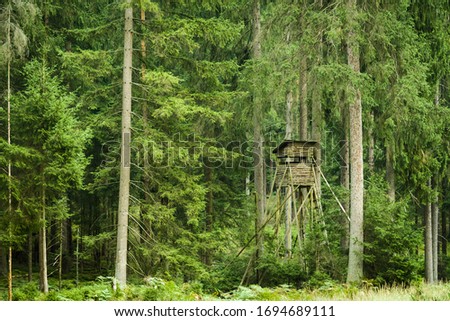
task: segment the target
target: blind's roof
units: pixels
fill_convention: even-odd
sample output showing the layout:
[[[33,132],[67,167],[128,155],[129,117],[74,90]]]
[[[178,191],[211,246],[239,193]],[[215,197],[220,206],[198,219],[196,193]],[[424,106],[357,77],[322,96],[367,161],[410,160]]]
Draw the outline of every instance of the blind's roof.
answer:
[[[298,145],[308,147],[312,147],[317,148],[319,147],[319,143],[316,141],[310,141],[292,140],[284,140],[280,145],[273,150],[272,153],[277,153],[281,150],[285,148],[290,145]]]

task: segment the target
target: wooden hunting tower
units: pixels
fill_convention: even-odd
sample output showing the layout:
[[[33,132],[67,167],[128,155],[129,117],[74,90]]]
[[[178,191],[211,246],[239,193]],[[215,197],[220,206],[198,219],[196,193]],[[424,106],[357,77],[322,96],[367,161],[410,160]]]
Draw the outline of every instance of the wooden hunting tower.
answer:
[[[275,179],[275,183],[280,187],[288,186],[311,187],[315,185],[315,174],[317,156],[318,156],[319,143],[311,141],[284,140],[278,147],[273,150],[273,153],[276,154],[278,160],[277,167],[278,167]]]

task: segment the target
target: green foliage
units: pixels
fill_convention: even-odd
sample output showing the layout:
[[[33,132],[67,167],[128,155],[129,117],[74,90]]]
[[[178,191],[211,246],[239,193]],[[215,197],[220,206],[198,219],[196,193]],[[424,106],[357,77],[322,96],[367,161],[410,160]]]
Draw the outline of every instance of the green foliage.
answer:
[[[304,288],[315,290],[314,289],[322,290],[332,288],[337,284],[329,275],[323,272],[317,271],[313,273],[313,274],[305,284]]]
[[[414,213],[408,204],[407,200],[400,200],[394,203],[389,200],[385,193],[385,184],[379,177],[373,176],[369,184],[366,196],[367,199],[365,211],[365,248],[364,259],[366,278],[373,279],[376,284],[409,284],[420,279],[423,261],[418,254],[418,249],[422,241],[422,231],[416,227],[414,223],[411,219]]]
[[[205,289],[211,292],[219,291],[222,292],[226,292],[231,291],[237,288],[240,284],[250,259],[247,255],[242,255],[236,258],[236,253],[231,252],[231,254],[226,255],[219,260],[212,268],[210,272],[211,273],[210,282],[209,284],[205,284]]]
[[[95,286],[86,286],[76,289],[57,291],[51,291],[43,298],[47,301],[109,301],[113,298],[113,293],[112,289],[105,286],[97,285]]]
[[[264,272],[264,286],[275,286],[279,285],[284,284],[296,287],[300,287],[306,281],[308,276],[302,268],[300,262],[295,259],[288,259],[282,258],[278,256],[270,254],[266,254],[261,261],[259,266]]]
[[[162,279],[149,277],[145,279],[146,285],[141,287],[137,288],[137,291],[133,289],[127,294],[127,297],[135,297],[139,299],[151,301],[175,301],[186,300],[186,295],[183,291],[175,282],[171,281],[166,281]]]
[[[112,54],[105,50],[80,50],[73,52],[61,51],[60,55],[62,62],[61,66],[62,76],[69,85],[71,90],[78,95],[80,99],[79,104],[83,110],[97,111],[102,110],[106,101],[111,101],[110,78],[114,75],[113,58]]]
[[[260,287],[262,286],[256,285],[250,285],[249,287],[240,286],[238,289],[233,292],[233,300],[245,301],[248,300],[270,300],[272,291],[269,290],[271,289],[265,288]]]
[[[82,128],[75,116],[73,107],[74,97],[65,93],[58,79],[54,77],[45,65],[36,61],[31,61],[25,68],[24,74],[27,79],[27,86],[25,91],[18,96],[17,103],[21,107],[14,111],[15,118],[13,122],[17,128],[18,142],[23,145],[35,149],[40,155],[40,162],[34,162],[34,168],[48,179],[47,186],[56,191],[66,190],[70,186],[81,187],[82,179],[87,162],[84,153],[84,147],[89,137],[89,132]],[[29,136],[22,134],[26,130]]]
[[[13,299],[17,301],[32,301],[39,297],[39,292],[37,283],[33,282],[30,282],[19,287],[15,287],[13,290]]]
[[[59,81],[44,64],[34,60],[24,67],[24,76],[26,80],[26,88],[20,93],[13,97],[11,116],[12,140],[16,144],[3,147],[1,155],[10,160],[13,167],[12,190],[12,205],[14,212],[9,218],[8,227],[13,233],[17,247],[21,246],[26,239],[25,235],[34,230],[38,224],[36,218],[43,205],[48,206],[47,211],[49,217],[60,220],[67,220],[71,214],[66,193],[71,188],[82,188],[82,180],[87,162],[84,152],[84,147],[89,137],[89,132],[83,128],[76,118],[74,107],[74,97],[67,93]],[[47,203],[42,203],[42,188],[47,189]],[[0,199],[6,203],[6,193],[2,193]],[[0,175],[0,179],[6,179],[4,175]],[[1,216],[2,221],[8,216]]]
[[[264,288],[258,285],[240,286],[227,293],[204,293],[199,283],[191,283],[177,284],[171,281],[155,278],[148,278],[146,282],[130,283],[126,290],[114,292],[111,286],[113,281],[108,277],[100,277],[94,282],[85,282],[76,287],[72,282],[64,281],[62,290],[51,287],[49,294],[45,295],[39,293],[37,282],[21,283],[14,290],[13,296],[14,300],[23,301],[116,301],[172,301],[222,300],[241,301],[247,300],[270,301],[328,301],[332,300],[379,301],[449,301],[449,284],[443,284],[429,285],[418,282],[410,286],[375,286],[368,284],[360,288],[326,281],[320,281],[315,285],[320,287],[301,289],[297,290],[288,286],[282,286],[271,288]],[[7,294],[2,291],[0,297],[5,298]]]
[[[29,40],[27,34],[31,29],[35,27],[40,13],[36,5],[32,1],[16,0],[0,6],[0,26],[1,34],[0,39],[2,43],[0,47],[0,65],[9,61],[11,62],[14,58],[23,58],[27,51]],[[8,35],[8,29],[9,31],[9,42],[7,41]]]

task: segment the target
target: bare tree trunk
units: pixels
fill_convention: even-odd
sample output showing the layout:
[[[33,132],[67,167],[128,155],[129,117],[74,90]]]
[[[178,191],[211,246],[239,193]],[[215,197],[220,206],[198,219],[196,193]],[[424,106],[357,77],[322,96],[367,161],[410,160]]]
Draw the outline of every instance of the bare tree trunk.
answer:
[[[428,203],[425,209],[425,278],[428,283],[434,283],[433,266],[433,248],[432,225],[432,209],[431,202]],[[428,184],[431,185],[431,182]]]
[[[347,282],[360,282],[363,276],[363,195],[364,191],[363,170],[363,154],[362,115],[361,94],[359,88],[353,88],[354,100],[350,105],[349,110],[350,132],[350,177],[351,183],[350,206],[351,213],[350,232],[349,257],[348,267]],[[348,36],[347,51],[349,65],[355,73],[360,73],[359,46],[354,30],[350,29]],[[348,0],[349,10],[350,14],[358,9],[356,0]]]
[[[121,159],[120,172],[119,200],[117,234],[117,242],[115,276],[117,283],[117,287],[122,289],[126,287],[127,277],[127,260],[128,228],[129,195],[130,175],[130,164],[131,124],[132,90],[132,61],[133,49],[132,45],[133,21],[133,12],[131,0],[127,0],[127,7],[125,11],[124,51],[123,88],[122,125]]]
[[[250,190],[251,182],[251,173],[252,172],[248,171],[245,179],[245,187],[246,195],[249,196],[251,195],[251,188]]]
[[[286,197],[287,197],[285,205],[285,257],[287,258],[291,258],[292,254],[292,204],[293,200],[292,193],[293,191],[291,186],[290,185],[285,188]]]
[[[7,34],[7,68],[7,141],[8,145],[11,145],[11,54],[12,56],[11,47],[11,1],[8,4],[8,11]],[[12,302],[12,258],[12,247],[11,243],[12,233],[12,190],[12,171],[11,162],[12,161],[8,160],[8,205],[9,225],[8,230],[10,241],[9,239],[8,256],[8,300]]]
[[[314,85],[312,91],[312,121],[311,136],[312,140],[319,143],[319,147],[316,153],[316,170],[315,174],[316,180],[317,195],[320,199],[321,193],[321,178],[319,168],[321,165],[321,158],[322,156],[320,143],[322,138],[322,106],[321,102],[322,94],[322,89],[317,76],[316,75]],[[316,66],[320,66],[322,64],[323,48],[323,34],[320,30],[318,43],[316,47]],[[319,0],[316,5],[316,8],[318,11],[322,10],[323,5],[323,1]]]
[[[293,128],[292,108],[293,102],[293,97],[292,90],[288,90],[287,94],[286,95],[286,116],[285,114],[286,120],[286,127],[285,140],[292,140]]]
[[[308,141],[308,115],[307,94],[308,90],[307,89],[307,59],[305,55],[300,58],[300,105],[299,103],[300,109],[300,121],[299,134],[300,140]]]
[[[145,61],[147,54],[146,49],[146,45],[145,38],[146,37],[142,36],[141,41],[141,57],[142,61],[141,66],[141,79],[144,79],[146,71],[146,66]],[[140,20],[142,25],[146,24],[145,23],[146,17],[146,13],[144,9],[141,9],[140,12]],[[144,109],[143,107],[143,114],[147,112],[145,107]],[[146,105],[146,101],[145,102],[144,100],[143,105]]]
[[[12,286],[13,272],[12,267],[12,246],[9,246],[8,251],[8,258],[9,256],[8,263],[8,267],[9,271],[8,276],[8,300],[11,301],[12,301],[13,297]]]
[[[300,140],[306,141],[309,139],[308,134],[308,69],[308,65],[307,56],[301,49],[299,53],[300,58],[299,75],[299,113],[300,117],[299,132],[299,136]],[[305,23],[306,1],[302,1],[300,4],[302,12],[299,17],[299,23],[300,33],[303,33],[305,29]]]
[[[60,220],[59,225],[59,249],[59,258],[58,273],[59,289],[63,288],[62,287],[62,279],[63,259],[63,222],[64,221]]]
[[[263,227],[265,220],[265,175],[264,148],[263,150],[264,140],[262,129],[263,119],[262,98],[259,93],[255,93],[253,100],[254,107],[253,114],[254,140],[254,145],[253,149],[254,153],[254,172],[255,190],[257,215],[255,229],[256,227],[256,262],[259,263],[264,251],[264,246]],[[260,0],[254,0],[253,4],[252,47],[252,58],[256,61],[261,58],[261,25]],[[257,268],[257,274],[258,282],[261,282],[261,271]]]
[[[432,245],[433,267],[433,280],[436,282],[438,279],[438,249],[439,247],[438,242],[439,226],[438,228],[439,222],[439,199],[438,194],[436,196],[432,204]],[[439,180],[436,174],[434,178],[434,184],[433,188],[437,194],[438,192],[439,192]]]
[[[149,204],[151,200],[150,195],[149,187],[151,182],[150,179],[150,169],[148,156],[146,152],[144,152],[143,159],[143,166],[144,170],[143,175],[144,189],[143,187],[145,203]],[[146,89],[142,87],[142,98],[141,105],[142,111],[143,131],[146,136],[150,136],[148,125],[148,98]],[[140,42],[141,47],[140,51],[141,55],[141,80],[143,83],[145,78],[146,72],[146,66],[147,48],[145,39],[144,30],[142,30],[142,36]],[[141,215],[142,225],[140,225],[141,243],[145,242],[144,241],[144,235],[149,234],[147,235],[152,235],[151,227],[151,223],[149,218],[141,211]],[[140,12],[140,16],[141,26],[145,25],[146,18],[146,14],[145,10],[141,8]]]
[[[439,207],[437,203],[433,203],[432,208],[432,231],[433,235],[432,239],[433,253],[433,278],[436,283],[438,280],[438,275],[439,253],[439,249],[438,236],[439,230],[438,226],[439,216]]]
[[[441,257],[445,258],[447,255],[447,232],[448,234],[447,225],[447,211],[443,208],[441,212],[441,233],[442,237],[441,238]],[[444,262],[445,264],[445,260],[443,260]],[[442,270],[445,270],[445,266],[444,269]]]
[[[309,118],[308,113],[308,63],[306,54],[300,50],[299,55],[300,55],[299,76],[299,129],[299,139],[302,141],[309,141],[308,128],[308,122]],[[304,228],[305,220],[307,216],[306,206],[300,210],[298,219],[299,235],[299,245],[302,240],[304,234],[301,232]],[[300,188],[298,204],[302,204],[305,199],[307,195],[307,188]],[[299,19],[299,25],[301,34],[305,28],[304,14],[302,13]],[[300,5],[303,7],[301,9],[304,13],[306,10],[306,3],[304,0]]]
[[[438,281],[438,275],[439,253],[439,241],[438,237],[439,233],[439,194],[441,189],[440,185],[440,181],[439,174],[435,173],[432,180],[433,189],[436,194],[432,204],[432,246],[433,268],[433,281],[436,282]],[[439,107],[440,101],[440,79],[436,82],[435,103],[434,101],[436,107]]]
[[[47,261],[47,252],[46,229],[46,199],[45,182],[43,178],[42,183],[41,207],[42,205],[41,214],[41,220],[39,230],[39,283],[40,291],[44,293],[48,293],[48,284]]]
[[[314,201],[320,202],[321,196],[321,177],[320,170],[322,154],[321,148],[322,130],[322,88],[316,72],[313,79],[311,106],[311,139],[318,143],[314,156],[315,165],[314,170],[315,185],[314,186],[315,190],[311,193],[310,200],[311,214],[312,218],[316,214],[315,211]],[[315,47],[315,62],[313,62],[316,68],[322,64],[323,46],[322,31],[319,30],[317,44]],[[314,234],[316,254],[315,270],[317,271],[320,265],[319,260],[320,254],[320,248],[318,242],[317,235]],[[322,10],[322,0],[320,0],[315,3],[315,8],[318,12]],[[311,220],[312,224],[317,224],[320,213],[317,213],[316,218]],[[324,230],[324,236],[328,233]]]
[[[350,169],[349,162],[350,164],[349,136],[349,131],[348,108],[344,105],[341,112],[342,116],[342,125],[344,133],[343,139],[341,142],[340,153],[341,159],[340,182],[341,186],[348,192],[350,188]],[[349,223],[346,217],[342,215],[341,217],[342,233],[340,243],[342,253],[347,253],[349,248]],[[347,195],[342,203],[342,205],[347,214],[349,212],[349,198]]]
[[[75,274],[75,280],[77,287],[79,284],[79,276],[80,264],[79,260],[80,250],[80,242],[81,236],[80,231],[80,227],[78,227],[77,230],[76,242],[75,259],[76,260],[75,265],[76,265],[75,268],[76,269]]]
[[[369,127],[368,134],[368,162],[370,174],[374,172],[374,150],[375,146],[374,129],[373,131],[374,123],[374,115],[373,110],[370,114],[371,122],[371,126]]]
[[[285,190],[286,195],[285,212],[285,254],[286,258],[290,258],[292,255],[292,210],[293,194],[292,186],[288,185]],[[286,129],[285,140],[291,140],[293,131],[293,124],[292,111],[293,99],[292,90],[288,90],[286,97]]]

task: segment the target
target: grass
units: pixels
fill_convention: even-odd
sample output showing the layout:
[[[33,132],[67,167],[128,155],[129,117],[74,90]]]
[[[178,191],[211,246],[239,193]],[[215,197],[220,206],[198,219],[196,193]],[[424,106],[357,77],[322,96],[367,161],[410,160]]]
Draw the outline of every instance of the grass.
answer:
[[[421,283],[416,285],[407,287],[397,286],[371,287],[358,287],[341,284],[336,284],[322,287],[315,289],[302,289],[298,290],[285,287],[273,288],[275,289],[262,288],[258,286],[241,287],[230,295],[227,299],[248,300],[261,300],[300,301],[450,301],[450,283],[444,283],[432,285]]]
[[[245,287],[239,287],[233,291],[226,293],[203,293],[201,283],[191,283],[177,284],[172,281],[168,281],[157,278],[150,278],[133,282],[123,291],[114,291],[112,287],[112,278],[106,277],[100,277],[93,281],[83,281],[78,286],[71,280],[64,280],[60,289],[55,279],[50,282],[50,290],[48,294],[43,294],[38,291],[38,285],[37,281],[29,283],[24,279],[15,281],[13,296],[14,300],[23,301],[164,301],[229,300],[288,301],[450,301],[450,283],[441,283],[432,285],[423,283],[418,283],[411,286],[387,286],[377,287],[369,284],[359,287],[327,281],[322,284],[303,289],[297,289],[287,286],[281,286],[274,288],[264,288],[257,285],[252,285]],[[6,300],[7,296],[6,288],[0,287],[0,300]]]

